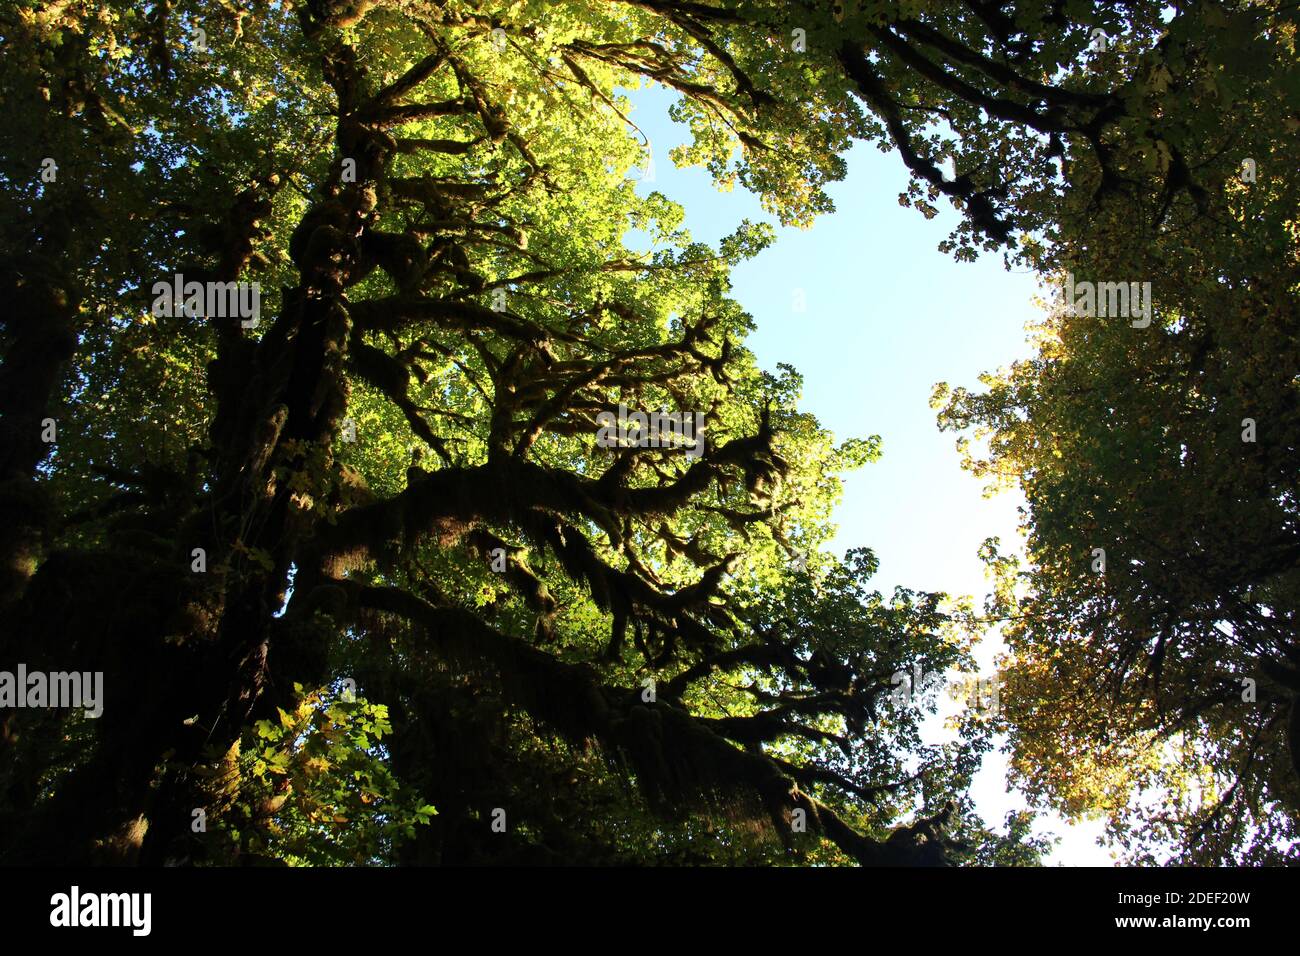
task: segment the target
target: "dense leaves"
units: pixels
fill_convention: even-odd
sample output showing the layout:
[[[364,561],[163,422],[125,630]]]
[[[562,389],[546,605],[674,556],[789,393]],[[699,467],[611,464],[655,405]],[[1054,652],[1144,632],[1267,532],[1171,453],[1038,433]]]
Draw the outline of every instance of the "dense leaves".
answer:
[[[1173,18],[1159,42],[1143,52],[1130,97],[1145,102],[1159,129],[1130,127],[1112,153],[1129,152],[1121,178],[1084,181],[1066,193],[1052,252],[1038,261],[1057,290],[1036,335],[1036,356],[984,378],[984,392],[938,389],[942,425],[965,431],[969,466],[995,483],[1017,483],[1026,496],[1027,566],[989,555],[1002,579],[998,616],[1009,616],[1006,703],[1016,777],[1039,801],[1071,815],[1102,814],[1128,860],[1207,863],[1294,861],[1300,805],[1300,629],[1300,554],[1296,483],[1300,470],[1300,267],[1296,170],[1300,152],[1300,101],[1295,14],[1262,3],[1229,10],[1207,4]],[[1058,287],[1069,281],[1149,282],[1151,316],[1073,314]]]

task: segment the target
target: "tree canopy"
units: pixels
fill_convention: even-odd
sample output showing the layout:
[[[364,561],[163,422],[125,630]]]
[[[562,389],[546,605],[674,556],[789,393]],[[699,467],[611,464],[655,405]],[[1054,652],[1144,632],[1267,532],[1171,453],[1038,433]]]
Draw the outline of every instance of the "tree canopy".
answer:
[[[1019,778],[1044,805],[1111,812],[1117,832],[1143,852],[1167,840],[1262,859],[1293,831],[1296,791],[1284,727],[1296,712],[1296,193],[1295,13],[1278,2],[1169,11],[1160,2],[864,3],[347,0],[69,3],[13,3],[0,16],[3,363],[0,367],[0,671],[103,672],[103,714],[3,706],[0,815],[4,862],[277,863],[1024,863],[1043,851],[1021,816],[999,837],[975,816],[966,789],[997,728],[1010,733]],[[835,439],[798,405],[798,371],[762,372],[744,342],[754,323],[730,294],[729,272],[773,241],[770,228],[743,221],[715,247],[692,239],[674,202],[635,183],[646,143],[631,117],[629,93],[652,82],[673,90],[690,142],[671,157],[756,192],[781,223],[812,226],[856,139],[897,151],[911,178],[900,200],[930,218],[944,196],[963,214],[942,248],[963,259],[991,249],[1043,273],[1156,283],[1152,326],[1051,318],[1040,357],[987,382],[989,393],[948,392],[942,422],[992,434],[985,469],[1021,480],[1031,509],[1028,596],[1004,580],[1000,608],[1016,604],[1000,726],[969,712],[954,744],[923,743],[924,707],[896,705],[897,674],[965,669],[982,619],[938,593],[871,590],[874,554],[825,555],[840,475],[879,456],[877,438]],[[1118,804],[1155,783],[1181,795],[1175,811],[1142,823]],[[1088,574],[1091,548],[1107,548],[1106,574]],[[1237,703],[1245,675],[1260,688],[1249,709]],[[1238,441],[1248,414],[1259,438]]]
[[[1139,92],[1160,127],[1126,137],[1133,154],[1113,181],[1071,168],[1053,243],[1033,259],[1053,287],[1032,358],[985,376],[979,393],[940,386],[935,395],[943,427],[963,432],[968,465],[995,484],[1016,484],[1026,496],[1027,563],[987,551],[1000,582],[993,613],[1007,620],[1003,725],[1013,741],[1013,776],[1036,801],[1070,816],[1101,813],[1127,861],[1211,864],[1294,862],[1300,807],[1300,603],[1296,480],[1300,472],[1300,358],[1297,160],[1300,156],[1300,84],[1296,80],[1296,11],[1271,11],[1268,5],[1202,6],[1175,16],[1139,71]],[[1058,294],[1061,284],[1081,281],[1148,281],[1150,315],[1101,317]]]

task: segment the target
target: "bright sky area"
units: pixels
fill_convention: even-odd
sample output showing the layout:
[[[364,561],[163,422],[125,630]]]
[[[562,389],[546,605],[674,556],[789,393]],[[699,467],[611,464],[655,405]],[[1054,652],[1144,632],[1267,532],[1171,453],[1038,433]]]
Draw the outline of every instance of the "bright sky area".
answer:
[[[811,229],[781,228],[748,191],[718,192],[704,169],[676,169],[667,151],[685,141],[688,131],[667,117],[674,95],[658,87],[629,93],[635,107],[632,117],[651,142],[654,180],[638,188],[659,191],[685,207],[687,227],[695,239],[715,243],[744,219],[771,222],[778,232],[775,245],[733,271],[731,295],[755,318],[757,330],[746,343],[766,370],[788,362],[805,376],[801,406],[840,439],[878,434],[883,440],[883,460],[844,476],[844,498],[834,514],[839,531],[830,548],[837,555],[852,547],[872,547],[881,565],[873,584],[886,595],[896,586],[982,597],[989,587],[976,551],[987,536],[1000,536],[1004,552],[1017,543],[1018,492],[984,498],[981,481],[961,469],[953,435],[939,432],[929,398],[936,382],[976,387],[978,375],[1030,354],[1023,327],[1037,316],[1035,276],[1006,271],[999,255],[985,255],[977,263],[959,263],[935,248],[957,225],[957,214],[945,201],[932,221],[896,202],[907,183],[906,169],[898,155],[858,142],[847,156],[848,175],[829,189],[837,210],[818,219]],[[1006,757],[996,752],[986,757],[971,796],[988,824],[999,828],[1008,810],[1024,808],[1023,797],[1005,788]],[[1102,824],[1090,821],[1074,826],[1050,817],[1041,828],[1063,837],[1048,862],[1066,865],[1112,865],[1110,853],[1095,844]],[[989,640],[978,651],[982,673],[989,674],[998,646]],[[802,290],[804,310],[796,311],[796,290]]]

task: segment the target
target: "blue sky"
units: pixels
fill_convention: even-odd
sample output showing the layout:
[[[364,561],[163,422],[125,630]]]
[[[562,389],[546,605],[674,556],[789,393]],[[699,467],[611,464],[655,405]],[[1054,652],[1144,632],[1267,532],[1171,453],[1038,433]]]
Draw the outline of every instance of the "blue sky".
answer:
[[[668,158],[668,150],[684,141],[688,132],[667,116],[675,94],[653,87],[631,93],[634,120],[652,142],[654,180],[639,188],[659,191],[684,206],[692,237],[715,244],[743,219],[771,222],[778,234],[774,246],[734,270],[732,294],[754,318],[758,328],[746,343],[766,370],[788,362],[805,376],[801,408],[812,412],[839,440],[876,434],[882,437],[883,460],[844,476],[845,492],[834,516],[839,529],[830,549],[840,555],[850,547],[872,547],[881,565],[873,584],[887,594],[895,585],[982,597],[988,587],[977,551],[985,537],[1000,536],[1005,550],[1017,542],[1018,492],[984,498],[981,482],[961,469],[953,435],[939,432],[928,400],[937,381],[975,387],[980,374],[1030,354],[1023,327],[1037,316],[1035,275],[1006,271],[999,255],[986,255],[975,263],[959,263],[936,248],[958,222],[946,200],[935,220],[898,205],[897,195],[907,187],[906,169],[897,154],[858,142],[847,156],[848,176],[828,189],[837,207],[808,230],[780,227],[747,191],[718,192],[703,169],[678,170]],[[972,795],[986,821],[999,826],[1007,810],[1024,806],[1023,798],[1006,792],[1004,757],[987,756]],[[1063,838],[1050,862],[1071,865],[1110,865],[1109,853],[1095,845],[1099,822],[1071,827],[1055,819],[1046,827]],[[998,646],[988,640],[978,654],[986,674]],[[796,311],[797,289],[802,291],[804,311]]]

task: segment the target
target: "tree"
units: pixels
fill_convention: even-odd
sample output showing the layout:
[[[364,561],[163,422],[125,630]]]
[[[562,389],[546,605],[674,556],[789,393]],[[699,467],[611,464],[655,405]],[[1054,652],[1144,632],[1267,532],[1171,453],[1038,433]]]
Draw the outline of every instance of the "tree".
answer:
[[[1117,315],[1077,292],[1056,301],[1036,331],[1036,357],[984,377],[982,393],[941,386],[935,396],[944,428],[974,431],[975,443],[964,441],[969,466],[995,483],[1017,483],[1026,496],[1027,569],[989,552],[1004,581],[995,614],[1008,617],[1005,716],[1016,778],[1039,803],[1072,815],[1101,813],[1130,860],[1226,863],[1293,861],[1300,808],[1300,645],[1297,634],[1300,539],[1296,535],[1296,478],[1300,461],[1297,365],[1296,159],[1300,152],[1294,12],[1266,4],[1178,11],[1157,43],[1138,57],[1139,92],[1163,132],[1132,140],[1123,179],[1085,178],[1065,192],[1058,233],[1039,264],[1054,283],[1148,281],[1150,314]]]
[[[746,223],[716,250],[691,240],[665,197],[637,195],[625,173],[641,157],[619,91],[649,78],[682,91],[698,159],[719,173],[737,138],[753,156],[745,175],[790,222],[827,207],[819,185],[843,169],[833,150],[846,140],[822,102],[760,93],[693,15],[624,6],[520,4],[496,18],[467,5],[258,4],[243,13],[219,4],[72,4],[5,14],[5,123],[6,289],[24,306],[6,320],[4,422],[16,439],[6,469],[5,669],[104,673],[103,714],[7,708],[3,792],[7,861],[199,862],[696,860],[806,858],[864,862],[936,862],[977,743],[934,749],[919,744],[917,708],[888,709],[891,675],[918,662],[937,672],[966,660],[937,595],[868,593],[869,554],[844,565],[816,556],[841,472],[875,456],[872,441],[838,445],[796,406],[797,374],[763,375],[741,343],[751,321],[726,294],[728,268],[769,241]],[[635,431],[606,448],[593,440],[619,408],[684,413],[651,443]],[[653,236],[648,255],[624,247],[630,226]],[[53,443],[32,438],[45,417],[57,424]],[[45,152],[59,165],[55,179],[37,176]]]

